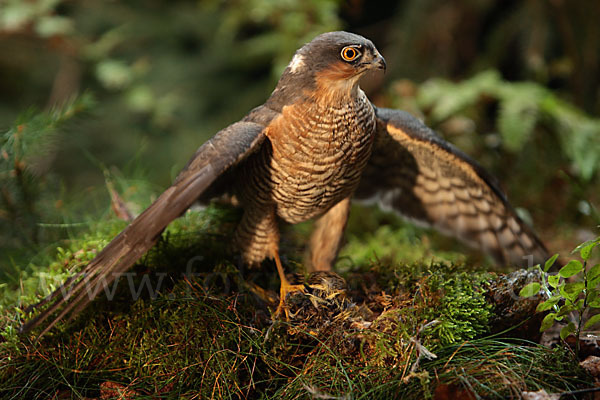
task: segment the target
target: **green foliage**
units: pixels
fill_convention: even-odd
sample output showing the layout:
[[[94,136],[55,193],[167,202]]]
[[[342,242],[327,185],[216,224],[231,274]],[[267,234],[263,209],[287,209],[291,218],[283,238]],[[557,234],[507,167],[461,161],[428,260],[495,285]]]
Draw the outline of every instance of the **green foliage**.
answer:
[[[0,30],[11,31],[21,28],[29,24],[33,24],[34,31],[39,35],[43,37],[50,37],[54,35],[69,34],[73,29],[73,25],[71,20],[62,16],[54,14],[55,9],[63,0],[29,1],[26,2],[18,0],[7,0],[0,3]]]
[[[531,282],[520,290],[519,295],[519,296],[527,298],[536,295],[539,291],[541,287],[540,283],[536,282]]]
[[[546,262],[543,269],[538,265],[542,277],[541,284],[537,282],[530,283],[519,292],[521,297],[530,297],[539,293],[540,287],[549,298],[543,302],[538,304],[537,312],[553,311],[545,315],[540,328],[541,333],[552,327],[556,321],[562,321],[572,314],[577,315],[575,322],[567,320],[567,324],[561,329],[560,336],[564,341],[572,333],[577,339],[577,353],[579,349],[579,337],[583,328],[589,328],[600,321],[600,315],[593,315],[584,323],[586,313],[591,309],[600,308],[600,264],[596,264],[588,270],[586,265],[590,260],[594,248],[600,245],[600,236],[594,240],[585,242],[576,247],[572,253],[578,253],[583,260],[583,264],[580,260],[571,260],[555,274],[546,274],[554,264],[559,255],[555,255]],[[565,280],[578,275],[582,277],[580,281]]]
[[[93,101],[90,95],[86,94],[67,103],[61,107],[56,107],[47,112],[38,112],[30,111],[20,116],[0,138],[0,247],[7,253],[22,247],[32,247],[40,243],[39,226],[43,215],[47,221],[60,212],[56,209],[60,206],[58,184],[53,173],[49,170],[44,159],[54,149],[62,134],[61,129],[65,124],[83,111],[88,110],[92,107]]]
[[[531,82],[516,83],[503,80],[498,72],[492,70],[482,72],[469,79],[456,83],[441,79],[431,79],[421,86],[418,97],[421,108],[431,109],[430,115],[434,124],[439,123],[476,105],[484,98],[488,101],[492,100],[498,103],[499,110],[496,122],[496,127],[502,138],[504,146],[510,151],[515,152],[520,151],[531,138],[538,123],[542,124],[557,136],[561,144],[562,153],[572,162],[581,178],[589,181],[600,167],[600,119],[590,117],[558,97],[550,90],[541,85]]]

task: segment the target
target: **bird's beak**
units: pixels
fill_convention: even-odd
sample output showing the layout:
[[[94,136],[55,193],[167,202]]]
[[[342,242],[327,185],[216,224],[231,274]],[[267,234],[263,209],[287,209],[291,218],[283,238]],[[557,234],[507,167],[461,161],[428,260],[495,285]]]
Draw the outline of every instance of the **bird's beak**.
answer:
[[[385,73],[386,69],[386,62],[384,58],[377,52],[375,57],[372,62],[372,65],[374,65],[374,67],[378,69],[382,69]]]

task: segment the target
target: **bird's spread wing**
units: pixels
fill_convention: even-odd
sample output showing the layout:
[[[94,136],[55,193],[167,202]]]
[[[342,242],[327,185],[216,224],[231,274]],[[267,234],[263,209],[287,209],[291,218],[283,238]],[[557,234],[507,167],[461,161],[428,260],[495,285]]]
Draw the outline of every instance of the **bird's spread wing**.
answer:
[[[367,166],[355,195],[358,200],[377,200],[381,207],[392,210],[417,223],[435,228],[443,233],[456,237],[470,245],[480,249],[493,256],[499,263],[519,265],[527,264],[527,257],[532,255],[534,264],[543,262],[548,256],[546,248],[529,227],[517,216],[494,179],[485,172],[481,166],[450,144],[444,141],[418,120],[406,112],[375,107],[377,118],[377,129],[372,158]]]
[[[265,137],[263,124],[245,120],[233,124],[217,133],[214,137],[202,145],[171,186],[150,206],[116,237],[80,272],[71,278],[39,304],[52,304],[34,319],[22,326],[21,330],[25,332],[36,326],[58,311],[58,315],[47,325],[41,335],[48,331],[61,319],[69,314],[73,316],[83,309],[90,301],[119,275],[127,270],[154,245],[167,225],[186,211],[207,188],[222,174],[230,168],[238,164],[261,145]]]

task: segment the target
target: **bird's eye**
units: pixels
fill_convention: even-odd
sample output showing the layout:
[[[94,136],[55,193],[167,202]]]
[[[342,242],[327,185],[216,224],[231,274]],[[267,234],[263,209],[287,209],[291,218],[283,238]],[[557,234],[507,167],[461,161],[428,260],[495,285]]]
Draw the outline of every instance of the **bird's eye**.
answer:
[[[349,62],[353,61],[358,58],[360,54],[359,50],[355,47],[349,46],[342,48],[341,55],[342,59]]]

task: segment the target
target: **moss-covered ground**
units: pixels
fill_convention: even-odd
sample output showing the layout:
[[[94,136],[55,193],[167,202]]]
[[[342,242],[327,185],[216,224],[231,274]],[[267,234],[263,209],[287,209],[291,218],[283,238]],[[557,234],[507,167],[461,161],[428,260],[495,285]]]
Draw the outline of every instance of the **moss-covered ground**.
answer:
[[[171,225],[161,240],[109,294],[101,297],[73,321],[64,322],[36,342],[36,335],[19,336],[15,330],[26,315],[16,307],[33,303],[88,260],[125,224],[120,222],[107,223],[63,246],[49,263],[30,266],[15,285],[2,285],[0,363],[0,397],[36,399],[65,398],[185,398],[189,399],[222,398],[348,399],[395,398],[520,398],[522,391],[568,392],[592,386],[592,379],[581,369],[569,349],[543,347],[528,339],[517,339],[513,330],[499,332],[495,322],[503,317],[487,294],[500,275],[471,267],[479,262],[456,254],[435,252],[447,261],[432,257],[432,248],[414,228],[394,226],[361,218],[351,221],[346,245],[338,263],[339,274],[303,274],[301,246],[310,227],[304,225],[285,233],[282,248],[288,272],[297,272],[295,279],[306,284],[306,292],[288,296],[290,319],[274,318],[279,284],[274,266],[268,261],[259,269],[243,269],[228,250],[230,234],[240,214],[233,210],[211,207],[203,211],[192,211]]]

